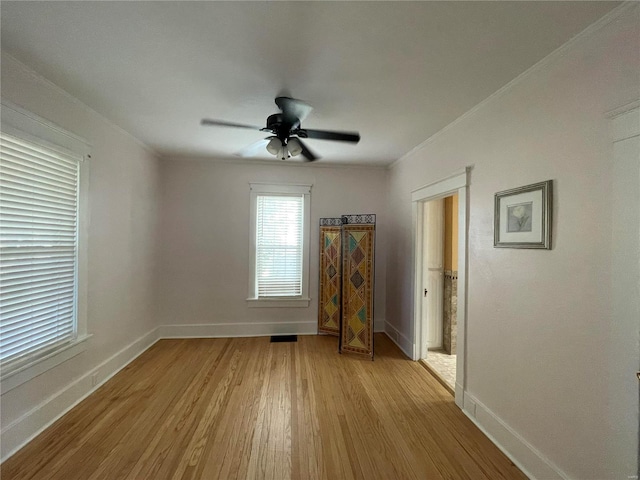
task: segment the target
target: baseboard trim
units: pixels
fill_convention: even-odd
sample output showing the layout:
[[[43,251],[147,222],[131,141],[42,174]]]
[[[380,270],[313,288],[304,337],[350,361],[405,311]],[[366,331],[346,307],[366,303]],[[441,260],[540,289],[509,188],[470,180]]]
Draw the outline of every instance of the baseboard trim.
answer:
[[[0,433],[2,437],[0,459],[2,463],[20,449],[91,394],[155,343],[158,339],[158,329],[155,328],[129,344],[101,363],[81,376],[5,427]],[[91,385],[91,379],[94,374],[98,375],[99,382],[94,386]]]
[[[455,391],[454,396],[456,405],[462,410],[463,410],[464,406],[464,402],[465,394],[464,389],[462,385],[456,381],[455,386]]]
[[[159,338],[217,338],[240,337],[250,337],[280,335],[313,335],[317,334],[317,321],[307,322],[237,323],[225,323],[211,324],[161,325],[159,328]]]
[[[565,473],[494,413],[481,402],[465,391],[463,412],[511,461],[531,479],[558,480],[568,480],[569,476]]]
[[[388,322],[385,322],[385,332],[390,339],[411,359],[413,359],[413,354],[414,346],[412,341],[411,341],[395,327]]]

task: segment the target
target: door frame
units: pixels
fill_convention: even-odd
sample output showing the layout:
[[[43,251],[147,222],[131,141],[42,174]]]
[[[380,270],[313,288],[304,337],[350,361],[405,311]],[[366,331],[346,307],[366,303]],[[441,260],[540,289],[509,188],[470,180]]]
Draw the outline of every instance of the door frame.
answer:
[[[423,258],[425,254],[423,246],[424,220],[424,206],[426,202],[447,197],[457,193],[458,197],[458,283],[457,318],[457,351],[455,397],[455,402],[462,410],[465,385],[466,359],[467,291],[468,266],[467,259],[468,217],[468,189],[471,167],[467,167],[445,178],[412,191],[412,231],[413,243],[412,254],[414,310],[413,315],[414,328],[413,343],[413,360],[416,361],[423,357],[421,341],[422,337],[422,328],[426,328],[422,321]]]
[[[611,333],[617,347],[615,353],[609,355],[610,365],[616,367],[609,370],[611,383],[615,388],[609,396],[609,402],[616,412],[629,412],[629,414],[617,414],[613,421],[624,422],[630,427],[619,434],[621,439],[625,438],[625,449],[616,456],[618,460],[624,462],[626,458],[635,463],[634,467],[640,471],[640,386],[633,372],[640,372],[640,353],[637,348],[638,337],[637,320],[640,309],[640,301],[638,295],[638,248],[638,225],[640,221],[637,210],[634,211],[624,207],[637,202],[638,184],[638,160],[636,148],[630,146],[640,135],[640,100],[636,100],[608,113],[612,137],[612,189],[611,193],[612,231],[611,267],[615,274],[611,276],[612,307],[612,319],[616,326]],[[634,351],[633,356],[628,353]]]

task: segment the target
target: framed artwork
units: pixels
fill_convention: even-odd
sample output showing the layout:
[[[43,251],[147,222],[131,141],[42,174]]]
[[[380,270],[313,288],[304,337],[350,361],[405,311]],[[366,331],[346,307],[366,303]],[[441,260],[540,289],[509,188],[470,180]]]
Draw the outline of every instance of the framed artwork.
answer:
[[[507,248],[528,248],[551,249],[551,223],[552,201],[552,179],[542,182],[496,193],[495,197],[494,226],[494,247]]]

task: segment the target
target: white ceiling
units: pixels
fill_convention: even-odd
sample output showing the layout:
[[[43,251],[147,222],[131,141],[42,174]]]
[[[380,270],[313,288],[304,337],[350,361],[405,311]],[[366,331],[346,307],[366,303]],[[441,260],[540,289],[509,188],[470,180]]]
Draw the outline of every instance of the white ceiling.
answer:
[[[389,165],[531,66],[619,4],[615,2],[574,1],[564,2],[194,2],[1,2],[1,48],[67,91],[164,156],[205,156],[225,158],[264,136],[263,132],[199,126],[203,117],[262,126],[269,114],[278,112],[273,99],[282,90],[311,104],[315,109],[302,125],[310,129],[358,130],[363,138],[357,146],[311,139],[307,145],[323,157],[319,162]],[[266,152],[258,158],[275,159]]]

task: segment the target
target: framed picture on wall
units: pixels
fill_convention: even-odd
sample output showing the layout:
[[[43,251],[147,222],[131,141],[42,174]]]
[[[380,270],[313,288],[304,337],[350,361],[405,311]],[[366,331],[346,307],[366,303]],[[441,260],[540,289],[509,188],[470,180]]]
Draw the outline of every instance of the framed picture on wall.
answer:
[[[507,248],[526,248],[551,249],[551,222],[552,200],[552,179],[542,182],[496,193],[495,197],[494,226],[494,247]]]

